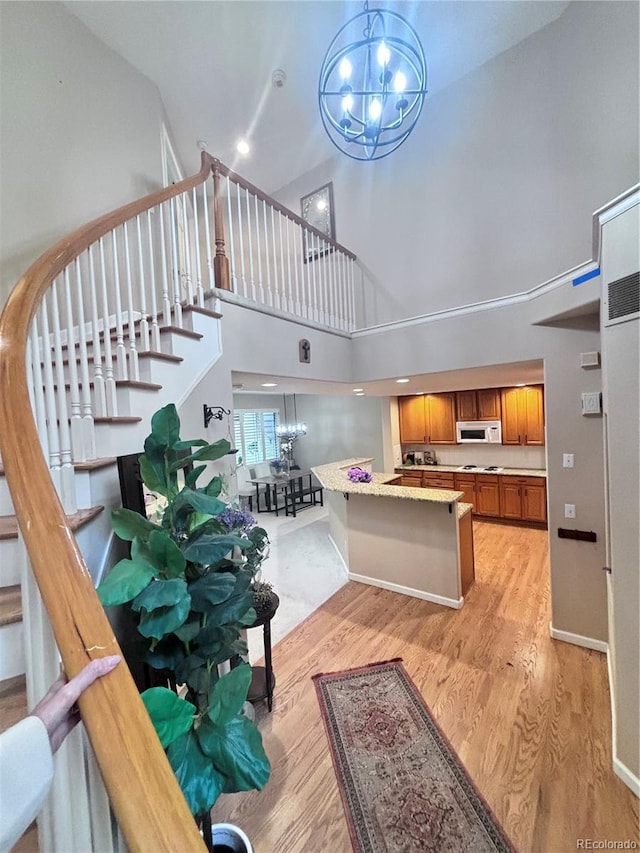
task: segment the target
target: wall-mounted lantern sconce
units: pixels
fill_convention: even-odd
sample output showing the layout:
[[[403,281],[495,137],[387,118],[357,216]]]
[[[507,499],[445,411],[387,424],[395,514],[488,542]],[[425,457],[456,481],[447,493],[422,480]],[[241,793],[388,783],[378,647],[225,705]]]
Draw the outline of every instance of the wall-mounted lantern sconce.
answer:
[[[204,426],[206,429],[213,418],[222,421],[223,415],[230,415],[230,410],[226,410],[221,406],[208,406],[204,403]]]

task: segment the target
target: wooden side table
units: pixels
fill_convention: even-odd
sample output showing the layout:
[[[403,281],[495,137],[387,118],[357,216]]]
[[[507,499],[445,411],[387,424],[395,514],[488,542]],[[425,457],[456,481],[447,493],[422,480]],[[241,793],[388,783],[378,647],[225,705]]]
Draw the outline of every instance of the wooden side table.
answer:
[[[275,675],[272,668],[271,643],[271,621],[280,603],[279,598],[275,593],[271,592],[268,606],[257,613],[255,621],[247,627],[248,630],[256,627],[263,626],[265,666],[256,666],[252,667],[253,674],[247,697],[249,701],[254,703],[267,698],[268,710],[272,711],[273,693],[275,685]]]

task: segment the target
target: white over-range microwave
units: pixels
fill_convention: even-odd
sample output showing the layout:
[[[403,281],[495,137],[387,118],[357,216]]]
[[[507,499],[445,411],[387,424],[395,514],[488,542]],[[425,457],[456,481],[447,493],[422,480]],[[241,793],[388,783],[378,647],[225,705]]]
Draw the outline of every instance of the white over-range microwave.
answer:
[[[457,443],[496,443],[500,444],[502,440],[501,431],[501,421],[485,421],[457,422],[456,426],[457,430]]]

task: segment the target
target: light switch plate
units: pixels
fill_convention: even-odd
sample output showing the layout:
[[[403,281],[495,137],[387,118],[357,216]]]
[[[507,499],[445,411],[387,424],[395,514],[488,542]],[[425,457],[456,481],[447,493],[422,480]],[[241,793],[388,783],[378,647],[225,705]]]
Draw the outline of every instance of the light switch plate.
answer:
[[[576,510],[575,505],[571,504],[565,504],[564,508],[564,512],[565,518],[576,518]]]
[[[563,468],[574,468],[574,454],[570,453],[564,453],[563,456]]]

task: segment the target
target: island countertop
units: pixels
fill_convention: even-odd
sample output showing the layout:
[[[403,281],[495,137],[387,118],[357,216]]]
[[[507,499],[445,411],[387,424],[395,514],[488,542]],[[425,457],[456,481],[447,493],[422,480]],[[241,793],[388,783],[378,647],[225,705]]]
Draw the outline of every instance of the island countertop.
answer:
[[[372,472],[372,481],[368,483],[354,483],[347,477],[347,469],[356,466],[370,466],[373,458],[354,458],[311,468],[325,490],[351,494],[373,495],[418,501],[424,501],[436,503],[453,503],[463,496],[462,491],[434,488],[424,488],[405,486],[389,485],[389,481],[396,479],[398,475],[394,472],[388,473]]]

